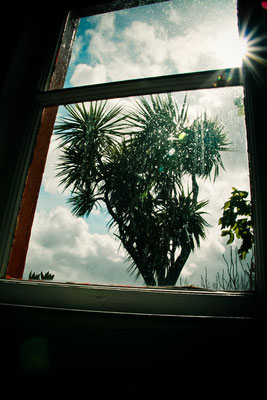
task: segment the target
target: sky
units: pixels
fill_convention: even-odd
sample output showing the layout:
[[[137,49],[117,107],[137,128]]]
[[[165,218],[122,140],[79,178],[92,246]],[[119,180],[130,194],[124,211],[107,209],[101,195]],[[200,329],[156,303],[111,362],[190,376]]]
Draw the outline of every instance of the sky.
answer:
[[[74,46],[66,80],[65,87],[69,87],[129,79],[241,66],[241,53],[243,49],[238,38],[235,1],[227,0],[223,2],[214,0],[206,1],[181,1],[172,1],[89,17],[82,18]],[[55,275],[54,281],[139,286],[145,285],[142,279],[135,280],[127,271],[126,253],[107,226],[109,217],[105,210],[94,209],[88,219],[74,217],[66,203],[70,193],[62,191],[55,170],[60,152],[57,141],[53,135],[51,142],[34,220],[25,269],[24,278],[28,277],[30,271],[38,272],[48,270]],[[218,222],[224,202],[230,197],[232,186],[249,191],[249,182],[244,117],[238,116],[234,99],[243,95],[242,87],[191,91],[187,92],[189,107],[189,120],[199,117],[205,111],[211,118],[216,117],[223,125],[232,143],[233,151],[223,155],[225,168],[215,183],[207,180],[200,185],[199,200],[209,199],[209,203],[206,208],[208,221],[211,226],[207,232],[207,239],[202,242],[200,249],[191,254],[181,274],[182,280],[190,284],[200,285],[201,278],[207,269],[210,281],[215,280],[216,273],[226,267],[222,255],[229,253],[229,248],[226,244],[226,239],[221,237]],[[110,104],[118,103],[127,106],[132,105],[133,98],[108,100]],[[185,93],[172,93],[178,104],[182,104]],[[64,115],[64,108],[60,106],[58,116]]]
[[[232,0],[222,0],[191,1],[181,0],[179,1],[171,1],[109,13],[82,19],[80,25],[68,75],[66,80],[65,87],[153,76],[229,67],[240,66],[240,42],[237,31],[236,2]]]

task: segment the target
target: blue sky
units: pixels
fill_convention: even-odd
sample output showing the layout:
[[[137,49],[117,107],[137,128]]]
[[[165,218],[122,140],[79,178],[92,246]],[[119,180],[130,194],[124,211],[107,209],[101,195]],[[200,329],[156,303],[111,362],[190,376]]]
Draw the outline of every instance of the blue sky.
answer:
[[[232,0],[222,1],[184,1],[173,1],[85,18],[81,20],[66,80],[65,87],[173,73],[179,73],[207,69],[240,66],[235,8],[235,4]],[[107,213],[94,209],[89,219],[76,218],[71,213],[67,204],[69,192],[62,193],[55,170],[59,155],[54,135],[51,142],[34,221],[24,276],[27,277],[30,270],[37,272],[49,270],[55,274],[55,280],[104,284],[144,285],[142,279],[135,281],[127,271],[127,265],[124,261],[125,253],[107,227],[108,217]],[[210,117],[218,116],[219,121],[223,123],[236,151],[223,156],[227,172],[222,172],[216,183],[205,181],[201,186],[199,198],[211,200],[207,207],[208,219],[212,226],[208,233],[208,239],[203,242],[200,250],[191,255],[182,273],[183,279],[187,278],[189,283],[200,284],[200,278],[207,268],[211,282],[217,271],[221,271],[225,266],[222,256],[227,251],[226,240],[220,236],[218,221],[224,201],[230,196],[232,186],[245,190],[249,190],[244,119],[237,116],[237,110],[233,103],[234,99],[243,94],[242,88],[227,88],[194,91],[188,93],[189,106],[189,118],[193,119],[206,111]],[[181,105],[185,93],[173,94]],[[134,99],[121,99],[121,103],[128,106]],[[65,111],[60,106],[59,117]],[[110,100],[111,105],[119,100]]]
[[[236,10],[235,1],[231,0],[219,1],[215,0],[205,1],[183,1],[171,1],[114,12],[86,18],[81,20],[66,82],[65,87],[119,80],[186,72],[201,70],[240,66],[240,56],[238,48],[238,40]]]

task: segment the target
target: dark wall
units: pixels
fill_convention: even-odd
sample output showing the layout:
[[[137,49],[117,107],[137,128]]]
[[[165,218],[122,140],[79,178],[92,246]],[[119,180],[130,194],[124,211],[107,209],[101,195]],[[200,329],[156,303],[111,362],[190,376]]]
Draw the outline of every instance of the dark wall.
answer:
[[[6,18],[1,28],[1,35],[3,46],[3,60],[4,68],[0,81],[1,94],[0,99],[0,118],[1,122],[0,131],[1,136],[0,155],[0,185],[1,189],[0,204],[0,267],[7,262],[10,247],[16,222],[16,216],[23,190],[27,171],[31,158],[29,150],[34,143],[33,131],[37,122],[34,116],[38,107],[35,97],[36,93],[43,88],[50,72],[47,65],[51,64],[56,54],[59,33],[62,29],[65,16],[64,10],[52,10],[48,7],[41,5],[35,8],[12,7],[9,5],[5,11]]]
[[[123,393],[128,396],[135,393],[156,395],[162,389],[168,397],[186,391],[189,395],[212,394],[255,394],[265,378],[266,368],[266,348],[262,347],[265,340],[266,330],[259,322],[244,320],[117,315],[57,310],[35,309],[7,306],[1,308],[1,364],[4,369],[5,382],[11,381],[14,388],[25,388],[29,390],[39,390],[43,393],[60,388],[61,394],[70,392],[106,394],[116,392]]]

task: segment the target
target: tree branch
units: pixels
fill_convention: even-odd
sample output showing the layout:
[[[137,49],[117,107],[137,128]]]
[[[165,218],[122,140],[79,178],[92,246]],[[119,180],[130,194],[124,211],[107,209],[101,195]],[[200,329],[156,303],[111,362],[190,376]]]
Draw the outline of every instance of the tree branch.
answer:
[[[170,268],[166,277],[166,285],[174,286],[177,281],[182,270],[191,252],[191,247],[189,243],[188,242],[183,245],[182,246],[181,252],[177,258],[174,264]]]

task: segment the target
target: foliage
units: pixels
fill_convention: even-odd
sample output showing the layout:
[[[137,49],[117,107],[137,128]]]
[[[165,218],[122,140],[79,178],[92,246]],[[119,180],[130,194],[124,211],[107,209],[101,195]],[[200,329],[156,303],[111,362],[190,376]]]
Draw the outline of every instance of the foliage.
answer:
[[[163,96],[152,96],[148,98],[140,98],[131,109],[124,113],[120,106],[108,107],[106,102],[90,103],[88,108],[83,104],[66,107],[69,116],[62,118],[55,128],[55,132],[60,138],[61,157],[58,167],[61,184],[72,191],[69,201],[73,214],[77,216],[88,216],[94,206],[99,206],[100,202],[104,202],[111,217],[110,226],[116,228],[116,235],[127,252],[131,263],[129,271],[137,276],[141,275],[147,285],[175,285],[184,265],[190,254],[205,236],[206,223],[203,209],[208,201],[198,201],[198,178],[216,178],[223,165],[220,152],[229,150],[228,138],[218,120],[209,120],[206,114],[190,123],[187,116],[188,106],[186,96],[180,110],[172,95]]]
[[[75,216],[88,216],[94,206],[102,197],[102,175],[103,163],[106,156],[116,148],[117,141],[121,136],[120,132],[124,125],[122,123],[124,116],[121,116],[121,107],[115,107],[111,110],[106,110],[106,101],[102,102],[90,103],[89,110],[86,110],[85,105],[65,106],[68,113],[68,117],[64,117],[61,124],[57,124],[55,128],[56,135],[60,135],[61,141],[60,146],[63,150],[61,154],[58,177],[62,177],[61,183],[65,189],[72,188],[72,196],[69,201]]]
[[[30,271],[29,275],[29,279],[32,280],[40,280],[38,279],[45,280],[53,280],[55,275],[50,273],[48,270],[46,273],[41,272],[38,274],[34,272]]]
[[[236,97],[234,100],[234,104],[237,108],[237,114],[240,118],[241,117],[245,114],[244,102],[242,97],[240,96],[241,97]]]
[[[235,237],[242,240],[241,246],[238,250],[239,257],[244,260],[249,251],[253,248],[254,242],[254,236],[252,222],[252,208],[251,201],[247,199],[248,195],[248,192],[239,190],[233,187],[232,194],[228,201],[225,202],[223,209],[223,214],[219,221],[222,230],[221,235],[224,236],[230,235],[227,244],[230,244],[234,241]]]
[[[207,288],[211,288],[214,290],[241,291],[251,291],[255,290],[255,273],[253,261],[253,254],[250,260],[244,266],[244,261],[240,259],[238,253],[238,249],[230,246],[230,252],[228,260],[224,254],[223,258],[226,264],[226,270],[223,269],[221,273],[217,272],[215,281],[211,284],[208,278],[207,268],[205,271],[205,275],[201,277],[201,286]]]
[[[241,96],[234,99],[234,104],[237,108],[237,113],[239,117],[244,116],[245,113],[244,108],[244,102],[242,97]]]

